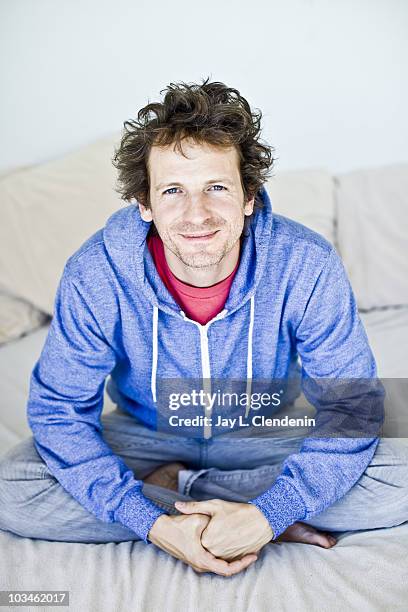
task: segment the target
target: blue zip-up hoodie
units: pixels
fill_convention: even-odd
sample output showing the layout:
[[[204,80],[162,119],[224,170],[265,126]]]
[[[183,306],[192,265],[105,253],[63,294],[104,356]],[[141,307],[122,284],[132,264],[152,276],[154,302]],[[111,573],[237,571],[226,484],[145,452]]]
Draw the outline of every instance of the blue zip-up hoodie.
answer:
[[[67,261],[56,294],[54,313],[44,346],[31,374],[27,414],[38,452],[56,479],[80,504],[103,521],[123,523],[145,541],[155,520],[165,512],[141,493],[142,483],[104,441],[100,419],[105,381],[110,373],[106,389],[113,401],[148,427],[155,428],[157,412],[156,382],[160,378],[211,379],[271,380],[297,376],[304,378],[376,378],[376,366],[344,267],[334,247],[319,234],[281,215],[273,214],[269,197],[264,187],[259,191],[265,206],[253,215],[248,236],[242,242],[239,266],[223,311],[205,326],[187,318],[161,281],[145,242],[150,225],[141,219],[138,208],[132,204],[114,213],[103,228],[91,236]],[[310,438],[305,439],[299,452],[288,457],[273,487],[252,501],[267,518],[276,537],[297,520],[308,519],[338,500],[355,484],[373,457],[379,438]]]

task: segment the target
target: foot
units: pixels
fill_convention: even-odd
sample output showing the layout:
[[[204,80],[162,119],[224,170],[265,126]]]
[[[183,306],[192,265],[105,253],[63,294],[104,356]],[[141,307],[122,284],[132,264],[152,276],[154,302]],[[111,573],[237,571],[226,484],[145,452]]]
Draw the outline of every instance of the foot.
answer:
[[[168,464],[161,466],[148,475],[144,480],[145,483],[147,483],[169,489],[174,491],[178,491],[178,472],[187,468],[184,464],[177,462],[173,462]]]
[[[338,541],[332,536],[323,532],[319,531],[313,527],[301,522],[296,522],[285,530],[277,539],[278,542],[295,542],[316,545],[325,548],[332,548]]]

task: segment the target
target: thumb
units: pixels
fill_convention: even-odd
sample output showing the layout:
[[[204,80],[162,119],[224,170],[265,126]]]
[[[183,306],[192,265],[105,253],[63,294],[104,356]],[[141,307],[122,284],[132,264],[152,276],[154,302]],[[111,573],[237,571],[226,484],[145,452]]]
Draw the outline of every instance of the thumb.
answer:
[[[206,501],[198,501],[186,502],[176,501],[174,505],[179,511],[185,514],[192,514],[196,513],[203,514],[210,516],[214,515],[214,509],[210,503]]]

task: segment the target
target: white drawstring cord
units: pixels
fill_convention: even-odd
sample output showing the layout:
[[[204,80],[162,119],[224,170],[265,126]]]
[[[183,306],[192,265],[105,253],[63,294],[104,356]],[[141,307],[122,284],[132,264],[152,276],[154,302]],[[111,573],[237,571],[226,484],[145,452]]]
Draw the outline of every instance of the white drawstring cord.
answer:
[[[247,360],[247,380],[246,395],[247,401],[245,414],[245,418],[247,418],[249,414],[251,399],[252,377],[252,338],[253,334],[254,314],[254,294],[250,299],[250,321],[248,335]]]
[[[154,305],[153,312],[153,318],[152,341],[152,362],[151,385],[151,391],[154,403],[156,403],[156,374],[157,370],[158,348],[158,307]]]
[[[254,309],[255,305],[254,296],[251,296],[250,301],[250,321],[248,334],[247,357],[247,383],[246,392],[247,402],[245,416],[246,419],[249,413],[251,397],[252,379],[252,343],[254,319]],[[158,307],[154,305],[153,312],[152,341],[152,362],[151,385],[151,391],[153,400],[156,404],[156,378],[158,354]],[[225,315],[224,311],[217,316]]]

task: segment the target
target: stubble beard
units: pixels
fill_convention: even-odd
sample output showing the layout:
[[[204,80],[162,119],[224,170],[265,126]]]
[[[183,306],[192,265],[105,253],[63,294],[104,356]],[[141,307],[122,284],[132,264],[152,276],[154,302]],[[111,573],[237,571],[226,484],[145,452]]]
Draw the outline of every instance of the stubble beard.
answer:
[[[240,238],[242,232],[243,224],[244,223],[234,226],[233,231],[223,245],[213,253],[207,251],[205,247],[203,249],[193,252],[187,252],[181,249],[177,243],[172,238],[168,233],[165,242],[166,246],[176,255],[185,266],[194,269],[210,268],[219,264],[225,256],[229,253]]]
[[[208,268],[218,265],[229,251],[233,247],[226,244],[223,249],[220,249],[213,253],[209,253],[205,250],[197,251],[194,253],[186,253],[181,251],[176,244],[172,242],[171,245],[167,245],[170,250],[179,258],[184,265],[193,269]]]

